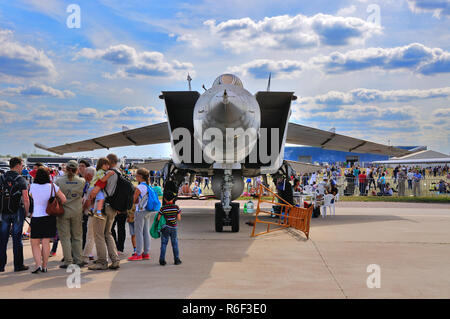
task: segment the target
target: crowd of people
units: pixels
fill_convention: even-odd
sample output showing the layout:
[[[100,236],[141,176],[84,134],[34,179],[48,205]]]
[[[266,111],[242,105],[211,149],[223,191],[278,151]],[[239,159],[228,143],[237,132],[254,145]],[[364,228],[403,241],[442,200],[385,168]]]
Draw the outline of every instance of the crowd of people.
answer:
[[[181,210],[174,204],[179,195],[200,196],[203,190],[210,189],[210,178],[197,176],[191,181],[189,176],[179,189],[161,190],[161,172],[143,169],[131,170],[130,165],[119,167],[116,154],[109,155],[98,159],[95,167],[85,160],[71,161],[58,167],[47,167],[38,162],[30,170],[23,165],[23,160],[17,157],[11,158],[9,162],[10,170],[0,174],[0,272],[5,271],[7,245],[10,235],[13,241],[14,271],[21,271],[29,269],[24,263],[22,239],[29,239],[35,264],[34,273],[47,272],[49,258],[55,256],[59,242],[62,248],[63,258],[59,267],[64,269],[73,264],[93,270],[120,269],[120,256],[125,253],[126,227],[127,223],[133,248],[128,261],[150,260],[151,235],[151,210],[148,206],[150,196],[162,197],[162,206],[153,222],[165,224],[160,228],[161,244],[159,263],[165,265],[166,245],[171,241],[175,264],[180,264],[177,236],[177,222],[181,217]],[[450,194],[448,165],[425,168],[398,166],[391,170],[381,167],[340,167],[332,164],[321,171],[284,178],[274,179],[274,187],[280,196],[293,205],[293,196],[296,192],[301,193],[306,189],[313,192],[320,189],[323,194],[339,194],[338,184],[344,180],[346,184],[342,195],[354,195],[356,189],[361,196],[373,195],[384,196],[405,196],[406,190],[410,190],[414,196],[420,196],[422,182],[426,176],[440,179],[431,187],[439,194]],[[111,206],[108,200],[115,196],[121,177],[134,179],[138,186],[134,188],[131,209],[119,211]],[[261,183],[268,188],[267,176],[244,179],[245,186],[244,196],[253,195]],[[64,214],[57,217],[47,214],[48,202],[55,197],[64,208]],[[23,235],[24,220],[28,222],[30,218],[28,230]],[[97,255],[94,259],[94,246]],[[195,187],[190,187],[192,181]]]
[[[333,166],[327,166],[322,175],[323,180],[328,180],[335,184],[345,182],[344,195],[353,195],[358,194],[361,196],[373,195],[374,196],[392,196],[396,193],[400,196],[406,196],[406,190],[410,190],[413,196],[420,196],[424,193],[422,187],[423,181],[427,178],[440,178],[435,182],[430,179],[429,186],[429,191],[439,194],[450,194],[450,173],[448,165],[424,168],[403,166],[399,165],[391,171],[384,167],[373,167],[363,168],[356,166],[350,168],[331,165]],[[299,177],[302,185],[316,185],[322,172],[315,172]]]
[[[55,256],[58,244],[61,243],[63,258],[59,267],[64,269],[73,264],[93,270],[120,269],[120,255],[124,254],[126,234],[125,225],[128,223],[133,250],[130,254],[129,261],[150,260],[150,216],[153,212],[157,215],[156,222],[161,224],[160,230],[161,244],[159,260],[160,265],[166,265],[165,257],[167,244],[171,240],[175,265],[181,264],[177,235],[178,222],[181,218],[181,211],[175,203],[177,194],[173,192],[162,192],[158,175],[152,175],[147,169],[138,169],[135,175],[138,187],[133,187],[133,194],[131,209],[119,211],[113,207],[113,202],[117,201],[119,190],[127,173],[118,167],[119,160],[115,154],[110,154],[106,157],[98,159],[96,167],[92,167],[89,162],[82,160],[78,162],[73,160],[55,170],[37,162],[31,170],[26,169],[21,158],[15,157],[9,160],[10,171],[0,175],[0,272],[4,272],[7,261],[7,246],[10,236],[13,242],[14,272],[29,270],[29,266],[24,265],[23,248],[23,233],[24,222],[30,220],[28,230],[34,262],[33,274],[48,272],[48,259]],[[52,199],[58,201],[65,211],[58,217],[49,212],[49,203]],[[149,203],[153,197],[159,205],[150,207]],[[162,206],[157,196],[162,194]],[[97,255],[94,261],[94,246]],[[53,247],[49,249],[52,241]]]

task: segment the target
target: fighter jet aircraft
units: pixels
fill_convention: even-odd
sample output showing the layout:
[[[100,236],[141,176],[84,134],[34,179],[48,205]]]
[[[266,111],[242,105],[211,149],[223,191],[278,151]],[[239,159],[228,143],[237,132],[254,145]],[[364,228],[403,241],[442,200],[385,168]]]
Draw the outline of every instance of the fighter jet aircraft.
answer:
[[[222,74],[216,78],[211,88],[207,89],[201,94],[196,91],[163,91],[160,97],[165,103],[165,111],[169,121],[87,140],[51,147],[36,143],[36,147],[58,154],[89,151],[97,149],[118,147],[132,145],[144,145],[170,142],[172,149],[172,160],[168,161],[164,168],[164,181],[171,180],[179,187],[187,174],[212,177],[212,187],[215,197],[220,200],[215,206],[215,230],[221,232],[224,226],[230,226],[233,232],[239,231],[239,204],[232,202],[241,195],[244,187],[244,177],[252,177],[269,174],[275,177],[290,177],[295,169],[312,169],[308,165],[296,162],[283,160],[285,143],[313,146],[333,150],[399,156],[409,154],[407,150],[379,144],[289,122],[291,111],[291,102],[297,98],[293,92],[274,92],[269,90],[258,92],[254,95],[247,91],[238,77],[231,74]],[[312,171],[318,169],[313,166]]]

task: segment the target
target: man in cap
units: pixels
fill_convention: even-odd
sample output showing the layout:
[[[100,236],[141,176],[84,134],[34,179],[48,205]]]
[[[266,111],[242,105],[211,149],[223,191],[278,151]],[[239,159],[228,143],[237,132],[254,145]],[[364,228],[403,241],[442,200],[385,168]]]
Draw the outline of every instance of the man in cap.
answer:
[[[81,267],[85,266],[87,263],[84,262],[82,256],[82,202],[83,192],[85,184],[85,180],[77,175],[78,165],[76,161],[70,160],[65,167],[65,175],[58,179],[55,183],[60,189],[67,199],[63,206],[64,208],[64,215],[57,217],[57,226],[58,234],[62,246],[64,258],[64,264],[60,265],[60,268],[66,268],[71,264],[76,264]]]

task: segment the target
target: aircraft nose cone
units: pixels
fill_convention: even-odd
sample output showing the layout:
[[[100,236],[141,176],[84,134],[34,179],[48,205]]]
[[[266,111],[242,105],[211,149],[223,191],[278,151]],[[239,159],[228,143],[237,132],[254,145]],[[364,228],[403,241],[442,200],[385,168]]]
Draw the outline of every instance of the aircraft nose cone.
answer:
[[[212,118],[219,123],[226,124],[231,124],[235,122],[240,120],[240,119],[243,114],[243,110],[234,103],[233,102],[233,97],[228,95],[225,91],[223,96],[217,96],[212,99],[210,104],[211,108],[209,113]]]

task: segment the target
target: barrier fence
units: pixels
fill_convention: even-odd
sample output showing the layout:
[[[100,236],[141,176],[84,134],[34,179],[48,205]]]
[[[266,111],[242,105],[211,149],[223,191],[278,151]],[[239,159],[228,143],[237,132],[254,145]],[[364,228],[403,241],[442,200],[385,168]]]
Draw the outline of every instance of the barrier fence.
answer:
[[[433,177],[432,175],[422,179],[417,183],[415,183],[411,180],[404,180],[404,193],[402,193],[402,183],[390,176],[386,177],[384,186],[379,183],[376,179],[368,179],[362,188],[361,187],[358,178],[352,177],[339,176],[335,178],[340,197],[341,196],[387,196],[384,192],[388,183],[392,190],[392,196],[415,196],[450,196],[450,176],[445,175]],[[252,182],[250,186],[245,185],[242,196],[249,196],[258,192],[258,185]],[[211,186],[207,188],[202,184],[201,185],[203,195],[214,195]],[[270,176],[268,179],[269,187],[264,189],[266,192],[266,189],[276,193],[276,188]],[[445,185],[445,189],[440,188],[440,181],[443,180]],[[323,176],[321,176],[316,179],[316,184],[323,180]]]
[[[400,180],[390,177],[385,179],[385,184],[375,179],[367,179],[365,182],[361,183],[358,178],[340,176],[336,180],[338,190],[340,195],[347,196],[388,196],[388,190],[392,189],[392,196],[450,196],[450,191],[449,180],[445,177],[425,178],[418,181],[410,180],[398,181]],[[442,179],[443,183],[439,183]]]
[[[310,222],[312,216],[313,208],[312,206],[308,208],[301,208],[290,204],[269,189],[260,184],[257,192],[258,198],[258,202],[255,215],[251,237],[254,237],[275,231],[285,229],[291,227],[301,231],[309,238]],[[270,217],[275,215],[279,221],[264,220],[260,218],[260,213]],[[267,225],[266,231],[256,233],[256,224],[262,224]],[[261,203],[267,203],[272,205],[273,210],[266,210],[261,207]],[[261,198],[263,196],[272,198],[270,200]],[[279,210],[275,211],[275,207],[279,207]]]

